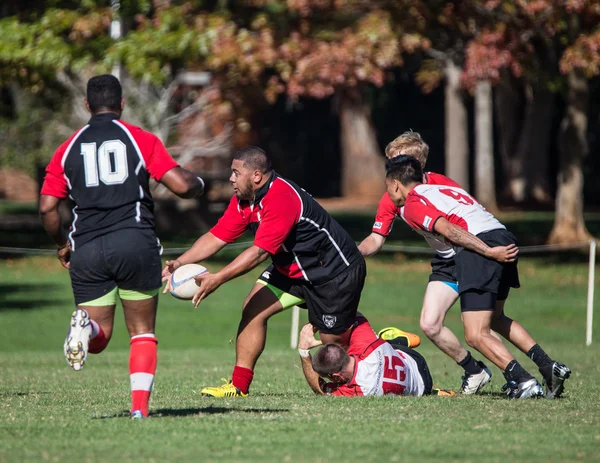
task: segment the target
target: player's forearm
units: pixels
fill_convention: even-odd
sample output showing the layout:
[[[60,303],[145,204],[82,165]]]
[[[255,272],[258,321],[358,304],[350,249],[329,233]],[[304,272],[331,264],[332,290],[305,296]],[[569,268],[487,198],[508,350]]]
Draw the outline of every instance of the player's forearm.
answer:
[[[319,375],[314,371],[312,367],[312,363],[310,355],[306,357],[300,357],[303,371],[305,377],[308,383],[311,388],[316,394],[323,395],[324,393],[320,386]]]
[[[488,245],[476,236],[458,226],[448,222],[446,226],[439,232],[444,236],[452,243],[478,253],[489,258],[489,253],[491,249]]]
[[[253,245],[240,254],[240,255],[216,274],[220,277],[221,284],[231,280],[250,271],[269,258],[269,253],[260,247]]]
[[[57,246],[62,246],[66,244],[68,239],[63,227],[58,209],[60,203],[59,199],[43,195],[40,201],[39,213],[43,226],[47,232],[52,238]]]
[[[228,244],[211,233],[209,232],[203,235],[194,243],[190,249],[183,254],[177,259],[182,265],[185,264],[200,262],[212,256]]]
[[[358,247],[359,250],[363,256],[368,257],[373,255],[379,252],[385,242],[385,237],[376,233],[371,233],[368,237],[363,240]]]

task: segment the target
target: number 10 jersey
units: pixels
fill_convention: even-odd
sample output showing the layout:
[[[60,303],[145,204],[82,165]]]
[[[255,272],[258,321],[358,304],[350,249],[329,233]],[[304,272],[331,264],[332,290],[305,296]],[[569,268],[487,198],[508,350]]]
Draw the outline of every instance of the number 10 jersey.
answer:
[[[155,135],[122,121],[113,113],[94,114],[88,124],[74,134],[57,149],[46,169],[46,175],[41,193],[63,199],[70,197],[75,204],[73,211],[73,221],[69,235],[73,250],[96,237],[121,229],[130,228],[154,229],[153,202],[149,187],[150,176],[158,182],[167,171],[177,166],[162,143]]]

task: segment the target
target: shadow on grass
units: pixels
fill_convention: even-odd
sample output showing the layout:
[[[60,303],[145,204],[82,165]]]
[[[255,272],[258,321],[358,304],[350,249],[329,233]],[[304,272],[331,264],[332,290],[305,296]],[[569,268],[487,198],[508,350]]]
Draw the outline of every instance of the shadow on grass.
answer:
[[[55,305],[57,301],[56,297],[47,294],[60,285],[45,283],[37,283],[32,281],[31,283],[0,283],[0,312],[10,310],[23,310],[39,308],[47,306]]]
[[[240,413],[278,413],[289,412],[289,409],[252,408],[237,408],[221,407],[207,406],[209,407],[195,408],[185,408],[179,409],[169,408],[159,409],[151,411],[150,416],[152,418],[171,417],[183,417],[187,416],[209,414],[207,415],[217,414]],[[124,410],[114,414],[93,415],[92,419],[129,418],[129,411]]]
[[[3,391],[5,392],[0,392],[0,397],[19,397],[34,396],[50,394],[52,393],[49,391],[38,391],[40,392],[32,391],[27,392],[13,391]]]

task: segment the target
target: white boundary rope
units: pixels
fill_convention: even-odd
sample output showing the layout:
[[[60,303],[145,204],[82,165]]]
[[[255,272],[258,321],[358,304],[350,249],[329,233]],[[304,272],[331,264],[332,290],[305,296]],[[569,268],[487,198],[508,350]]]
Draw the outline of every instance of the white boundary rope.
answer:
[[[556,252],[573,250],[588,247],[589,251],[588,285],[587,298],[586,323],[586,346],[592,345],[592,337],[594,302],[594,289],[595,271],[596,249],[597,245],[595,240],[564,245],[544,245],[520,247],[519,254],[535,254],[547,252]],[[428,247],[417,247],[397,245],[384,245],[381,251],[386,252],[401,252],[406,254],[419,255],[430,255],[434,254],[433,249]],[[52,249],[40,249],[13,247],[0,247],[0,255],[4,254],[25,255],[54,255],[56,251]],[[299,329],[299,320],[300,314],[299,309],[296,305],[292,310],[292,315],[290,345],[293,349],[297,348]],[[168,248],[163,250],[163,256],[168,255],[178,255],[188,250],[188,248]],[[226,246],[229,248],[245,249],[252,245],[252,241],[244,241],[246,242],[233,243]]]

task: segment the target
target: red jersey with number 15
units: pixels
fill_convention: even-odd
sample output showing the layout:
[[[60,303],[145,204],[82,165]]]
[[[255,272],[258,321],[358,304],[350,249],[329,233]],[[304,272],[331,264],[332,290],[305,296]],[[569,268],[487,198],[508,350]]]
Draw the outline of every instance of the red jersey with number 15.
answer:
[[[348,383],[341,385],[327,382],[323,390],[337,396],[366,396],[405,395],[422,396],[425,389],[424,383],[414,359],[405,353],[396,350],[388,342],[378,338],[366,318],[358,317],[357,324],[353,329],[349,343],[348,354],[354,357],[356,361],[354,375]]]

